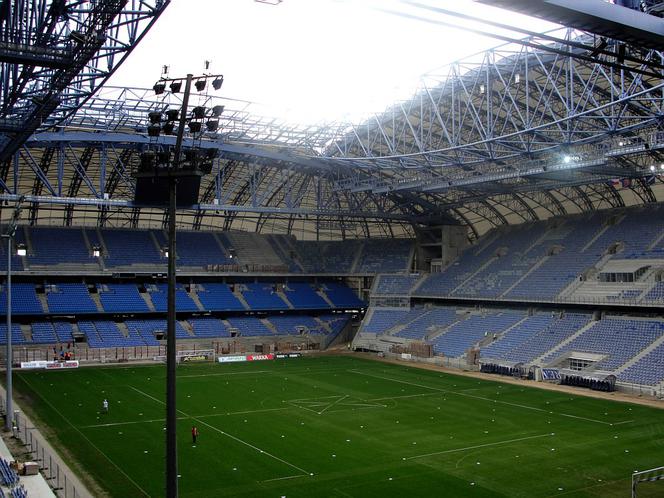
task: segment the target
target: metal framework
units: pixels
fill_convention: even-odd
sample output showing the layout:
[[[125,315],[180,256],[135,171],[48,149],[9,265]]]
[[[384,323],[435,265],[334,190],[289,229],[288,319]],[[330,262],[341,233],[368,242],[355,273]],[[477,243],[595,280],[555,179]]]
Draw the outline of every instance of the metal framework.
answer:
[[[224,105],[218,131],[205,134],[200,146],[220,150],[212,172],[201,184],[201,204],[178,214],[178,226],[310,233],[317,237],[395,236],[412,235],[417,225],[466,224],[469,237],[474,239],[492,227],[599,209],[664,200],[664,156],[662,52],[625,46],[609,39],[595,54],[596,37],[566,28],[546,35],[537,34],[455,62],[423,77],[421,90],[414,96],[359,124],[339,123],[302,127],[262,116],[261,110],[248,102],[214,97],[204,92],[194,96],[198,106]],[[146,132],[147,113],[181,107],[180,95],[168,92],[155,96],[152,90],[108,87],[96,92],[79,110],[60,121],[56,130],[35,132],[9,159],[0,162],[0,200],[12,200],[22,193],[30,204],[30,222],[160,226],[166,219],[161,210],[133,204],[135,184],[130,174],[144,148],[175,143],[172,136],[149,137]],[[185,136],[184,148],[195,145],[192,137]],[[625,60],[615,60],[620,51]]]
[[[69,0],[19,0],[12,2],[3,2],[0,13],[0,161],[5,162],[23,145],[26,139],[39,129],[46,129],[64,120],[80,108],[104,83],[129,54],[167,6],[170,0],[98,0],[94,2],[81,2]]]

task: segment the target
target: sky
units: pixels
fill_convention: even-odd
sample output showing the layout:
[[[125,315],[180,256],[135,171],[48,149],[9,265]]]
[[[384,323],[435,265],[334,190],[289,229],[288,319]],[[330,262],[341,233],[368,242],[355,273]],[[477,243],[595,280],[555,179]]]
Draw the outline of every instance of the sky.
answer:
[[[269,5],[252,0],[172,0],[160,19],[110,80],[108,85],[139,87],[151,87],[161,74],[162,66],[168,65],[171,77],[203,74],[205,60],[211,61],[210,71],[225,75],[220,96],[259,103],[260,114],[277,117],[292,123],[317,124],[324,122],[359,122],[372,113],[381,112],[397,100],[411,97],[421,85],[421,75],[461,58],[500,44],[498,40],[407,17],[413,15],[433,20],[451,20],[429,10],[420,8],[410,2],[395,0],[283,0],[279,5]],[[457,10],[541,31],[553,26],[540,21],[476,4],[471,0],[420,0],[423,4]]]

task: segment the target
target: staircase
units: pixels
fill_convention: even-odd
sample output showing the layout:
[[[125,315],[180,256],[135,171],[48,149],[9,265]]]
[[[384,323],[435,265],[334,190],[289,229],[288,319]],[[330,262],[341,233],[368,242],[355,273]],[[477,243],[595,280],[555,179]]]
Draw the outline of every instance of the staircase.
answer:
[[[139,292],[140,296],[144,299],[150,311],[154,312],[157,310],[156,309],[153,302],[152,301],[151,296],[149,292]]]
[[[94,293],[90,292],[87,294],[89,294],[93,302],[94,302],[98,312],[102,312],[103,313],[105,311],[101,302],[100,297],[98,293]]]
[[[36,293],[37,298],[41,305],[44,313],[49,313],[49,311],[47,297],[46,293]]]
[[[454,326],[463,321],[467,317],[463,316],[447,326],[442,328],[438,328],[431,333],[424,336],[423,339],[427,341],[434,341],[434,340],[448,332],[450,328]]]
[[[449,292],[449,295],[453,295],[456,291],[465,285],[465,284],[474,279],[474,277],[498,259],[495,255],[487,261],[482,265],[466,279],[463,281]]]
[[[129,331],[127,325],[123,322],[118,322],[117,321],[116,326],[120,332],[125,338],[129,338]]]
[[[240,291],[237,290],[237,285],[234,291],[233,290],[233,295],[240,301],[246,310],[250,310],[251,308]]]
[[[501,298],[506,296],[533,272],[545,263],[551,256],[544,256],[536,263],[524,274],[512,285],[501,294]]]
[[[202,311],[206,311],[205,307],[200,300],[198,294],[192,289],[188,294],[189,296],[195,304],[198,309]]]
[[[20,327],[21,328],[21,332],[26,342],[32,342],[32,329],[30,325],[28,324],[21,324]]]
[[[288,305],[289,309],[295,309],[295,308],[291,302],[289,300],[285,292],[281,291],[277,291],[276,294]]]
[[[556,346],[538,357],[534,359],[529,363],[533,364],[541,364],[544,358],[558,351],[584,333],[598,322],[591,320],[590,322],[562,342],[557,344]]]
[[[278,332],[275,326],[267,319],[262,319],[260,320],[273,334],[278,335]]]
[[[621,373],[636,363],[642,358],[648,354],[659,346],[664,343],[664,335],[660,337],[648,346],[639,352],[636,356],[632,357],[629,361],[624,364],[613,373],[617,375]]]
[[[185,320],[179,320],[179,322],[182,327],[187,333],[190,337],[195,337],[193,330],[193,328],[189,322]]]

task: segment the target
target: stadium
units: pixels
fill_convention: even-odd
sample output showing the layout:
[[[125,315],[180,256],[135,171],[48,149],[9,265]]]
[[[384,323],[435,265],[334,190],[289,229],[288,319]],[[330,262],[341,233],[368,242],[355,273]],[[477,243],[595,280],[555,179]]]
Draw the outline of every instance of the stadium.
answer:
[[[0,399],[5,428],[0,443],[0,497],[312,497],[443,496],[476,497],[664,497],[664,1],[499,0],[366,2],[279,0],[228,0],[234,8],[181,0],[19,0],[0,4],[0,362],[4,371]],[[309,118],[280,113],[251,99],[247,81],[198,55],[213,48],[184,43],[210,34],[205,21],[228,15],[222,30],[245,29],[264,52],[261,60],[235,49],[227,64],[261,77],[256,67],[326,69],[317,98],[338,116],[318,120],[298,75],[272,74],[280,91],[289,86]],[[428,34],[459,57],[449,61],[435,51],[404,55],[384,40],[394,75],[417,65],[417,87],[375,107],[385,79],[362,94],[363,75],[350,75],[353,58],[379,72],[378,39],[352,55],[347,50],[364,43],[340,31],[377,29],[382,25],[417,44]],[[356,100],[335,101],[336,70],[357,90]],[[337,53],[303,40],[328,24]],[[272,36],[274,25],[283,37],[320,52],[315,60]],[[306,16],[316,7],[326,14],[307,28]],[[176,72],[168,58],[192,65]],[[232,10],[254,16],[237,23]]]

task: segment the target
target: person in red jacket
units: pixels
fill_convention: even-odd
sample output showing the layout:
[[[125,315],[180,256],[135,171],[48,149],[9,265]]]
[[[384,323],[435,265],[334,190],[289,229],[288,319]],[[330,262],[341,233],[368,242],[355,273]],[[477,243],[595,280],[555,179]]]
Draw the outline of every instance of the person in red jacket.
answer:
[[[196,426],[192,426],[191,432],[192,438],[192,444],[196,445],[197,437],[199,434],[199,432]]]

